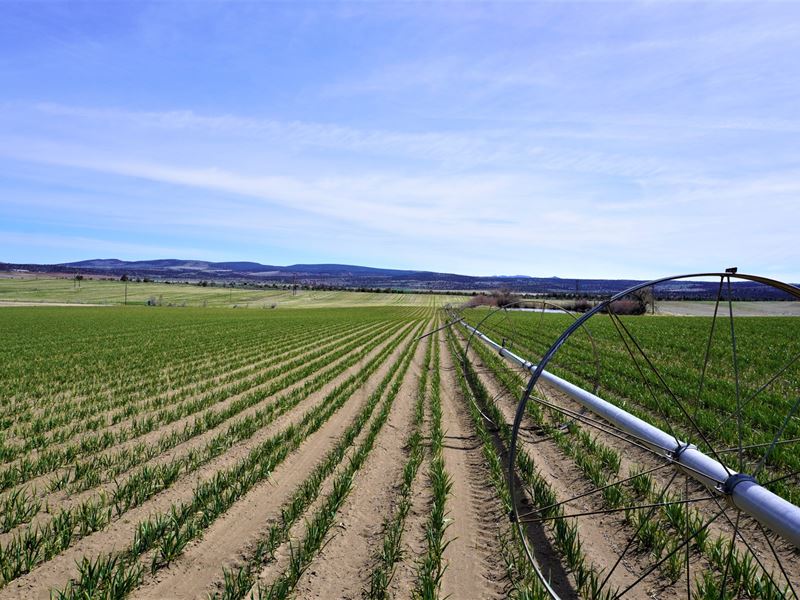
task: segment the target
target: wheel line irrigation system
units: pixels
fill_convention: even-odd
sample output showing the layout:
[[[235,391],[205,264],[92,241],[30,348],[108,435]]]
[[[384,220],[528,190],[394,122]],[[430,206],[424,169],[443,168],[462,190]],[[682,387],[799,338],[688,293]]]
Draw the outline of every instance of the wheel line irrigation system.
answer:
[[[731,277],[770,286],[788,294],[794,299],[800,300],[800,288],[758,276],[736,274],[734,269],[724,273],[714,272],[663,278],[634,286],[602,302],[583,315],[576,318],[536,364],[508,349],[505,337],[500,344],[482,331],[472,326],[460,315],[452,313],[449,325],[459,324],[473,337],[478,338],[501,356],[530,374],[530,379],[516,409],[507,467],[513,507],[511,519],[516,523],[530,561],[539,578],[552,597],[558,598],[531,549],[523,528],[524,520],[518,512],[519,493],[515,476],[518,436],[528,401],[537,383],[542,381],[635,440],[635,444],[657,455],[702,485],[715,496],[775,533],[796,548],[800,550],[800,507],[788,501],[759,484],[752,475],[735,471],[721,462],[717,453],[712,450],[714,457],[704,453],[694,445],[686,442],[596,395],[546,370],[548,362],[569,337],[594,315],[609,308],[612,302],[622,299],[639,290],[662,283],[693,278],[719,278],[720,288],[717,298],[717,309],[721,299],[723,284],[727,280],[729,293],[727,303],[731,302],[730,285]],[[787,419],[793,415],[797,406],[796,402]]]

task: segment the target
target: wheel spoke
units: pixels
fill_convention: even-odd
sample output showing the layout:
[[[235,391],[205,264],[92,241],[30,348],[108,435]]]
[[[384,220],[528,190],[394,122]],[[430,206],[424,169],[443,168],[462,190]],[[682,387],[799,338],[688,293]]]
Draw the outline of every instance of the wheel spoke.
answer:
[[[599,509],[599,510],[548,517],[543,517],[532,519],[521,519],[520,522],[529,523],[538,523],[555,520],[605,514],[610,514],[637,509],[665,507],[675,505],[685,505],[712,500],[716,500],[716,496],[710,495],[704,497],[646,504],[634,506],[629,506],[610,509]]]
[[[690,558],[690,545],[687,543],[685,547],[686,577],[686,582],[687,600],[691,599]],[[689,520],[688,511],[687,511],[684,524],[684,540],[688,539],[690,534],[689,531]],[[689,480],[688,475],[685,475],[684,498],[689,498]]]
[[[743,447],[744,450],[763,448],[773,445],[777,446],[781,446],[798,442],[800,442],[800,437],[798,437],[785,440],[775,441],[749,445]],[[717,451],[721,454],[735,452],[739,449],[735,447],[730,447],[732,448],[727,448]]]
[[[739,471],[742,471],[744,467],[743,440],[742,407],[740,388],[737,345],[736,340],[732,299],[731,279],[729,275],[727,279],[728,305],[729,311],[733,366],[734,372],[737,409],[737,426]]]
[[[641,449],[655,456],[661,460],[667,460],[669,465],[675,462],[666,455],[673,450],[661,447],[657,447],[664,453],[655,450],[651,442],[648,441],[618,429],[608,429],[609,425],[613,426],[604,421],[600,422],[585,417],[578,413],[551,403],[534,396],[530,397],[543,406],[547,407],[562,413],[577,421],[596,428],[601,431],[625,442],[628,444]],[[712,481],[717,484],[722,485],[725,481],[720,481],[709,477],[707,473],[702,473],[696,469],[684,464],[680,464],[681,468],[692,472],[702,476],[704,480]]]
[[[661,410],[661,405],[651,385],[649,378],[645,376],[643,371],[631,348],[622,332],[623,328],[629,337],[631,337],[630,333],[609,305],[609,315],[629,355],[653,400],[658,409],[663,421],[669,430],[668,432],[675,440],[676,447],[680,444],[680,440],[672,427],[669,416]],[[634,344],[638,346],[635,340],[632,340]],[[639,352],[644,354],[640,347]],[[647,357],[644,358],[647,362]]]
[[[657,507],[655,506],[650,509],[646,518],[642,520],[633,536],[632,535],[623,551],[617,559],[611,570],[606,575],[600,587],[601,591],[604,587],[621,562],[628,551],[632,546],[644,526],[652,517]],[[660,493],[658,498],[660,502],[674,481],[679,471],[675,471],[667,484]]]
[[[759,566],[764,574],[768,577],[770,581],[777,590],[779,587],[772,576],[772,574],[768,571],[751,545],[744,536],[739,527],[739,518],[741,517],[741,513],[737,513],[737,520],[735,525],[726,512],[724,515],[729,524],[734,528],[734,542],[737,536],[744,543],[748,550]],[[718,501],[714,500],[719,508],[722,508]],[[777,559],[781,569],[783,572],[783,568],[780,563],[780,559]],[[722,589],[724,592],[724,585]]]
[[[704,357],[703,365],[702,369],[696,398],[697,406],[695,410],[695,416],[699,407],[703,392],[707,367],[709,361],[713,338],[723,286],[724,277],[720,277],[719,285],[716,297],[714,311]]]
[[[725,590],[727,585],[727,581],[733,556],[735,546],[736,538],[738,534],[739,525],[741,517],[741,512],[737,512],[736,522],[734,526],[726,559],[724,572],[720,589],[720,599],[725,600]],[[725,515],[730,523],[730,518]]]
[[[766,389],[784,373],[791,367],[800,360],[800,353],[798,353],[780,369],[774,374],[742,403],[742,409],[746,408],[751,403]],[[710,437],[714,437],[736,413],[732,412],[722,417],[712,432]]]
[[[786,427],[791,420],[800,405],[800,396],[794,403],[789,413],[787,414],[781,427],[773,439],[767,450],[754,471],[753,475],[755,478],[764,467],[770,455],[776,446]]]
[[[644,439],[624,431],[618,429],[612,424],[605,421],[600,421],[586,416],[582,413],[563,407],[537,397],[533,400],[543,406],[558,412],[574,420],[590,426],[612,436],[649,452],[653,453],[663,460],[666,456],[657,452],[645,444],[652,444]],[[665,453],[670,452],[669,448],[657,447]]]
[[[589,491],[562,501],[519,515],[521,517],[526,517],[535,514],[542,514],[548,512],[553,509],[577,500],[603,491],[614,486],[618,486],[631,481],[644,475],[648,475],[673,465],[669,462],[665,462],[658,466],[621,480],[619,480],[601,487],[593,489]]]
[[[787,573],[779,556],[771,540],[764,527],[758,522],[758,527],[767,543],[791,591],[795,598],[796,599],[800,598],[795,589],[790,578]]]
[[[800,470],[796,470],[796,471],[776,478],[771,480],[764,484],[765,487],[797,476],[800,475]]]

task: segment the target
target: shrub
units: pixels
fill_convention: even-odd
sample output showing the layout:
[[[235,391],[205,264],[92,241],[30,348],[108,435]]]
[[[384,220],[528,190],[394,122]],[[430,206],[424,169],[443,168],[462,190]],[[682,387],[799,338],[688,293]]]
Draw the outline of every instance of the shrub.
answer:
[[[563,308],[569,311],[582,313],[587,312],[593,308],[594,304],[585,299],[579,299],[572,302],[562,304]]]
[[[646,311],[647,304],[638,299],[621,299],[611,303],[610,307],[612,313],[619,315],[643,315]],[[609,312],[605,307],[602,312]]]
[[[504,307],[520,304],[521,298],[514,294],[509,290],[504,289],[492,291],[490,295],[482,292],[473,296],[465,305],[467,308],[481,306]]]

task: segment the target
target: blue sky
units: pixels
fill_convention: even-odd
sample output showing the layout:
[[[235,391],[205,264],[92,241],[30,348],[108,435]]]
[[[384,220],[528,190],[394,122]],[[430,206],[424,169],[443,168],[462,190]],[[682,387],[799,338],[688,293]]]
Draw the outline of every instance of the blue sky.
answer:
[[[578,277],[648,277],[737,266],[743,271],[800,282],[800,3],[685,2],[603,3],[435,3],[99,2],[0,2],[0,261],[57,262],[98,257],[251,260],[267,263],[334,262],[467,273]]]

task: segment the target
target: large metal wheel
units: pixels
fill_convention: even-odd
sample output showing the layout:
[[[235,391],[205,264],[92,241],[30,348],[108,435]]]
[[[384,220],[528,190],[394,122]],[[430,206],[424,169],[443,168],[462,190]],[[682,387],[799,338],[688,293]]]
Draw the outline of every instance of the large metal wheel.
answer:
[[[734,271],[663,278],[639,285],[600,303],[571,324],[534,364],[522,365],[532,373],[516,409],[508,460],[509,480],[514,508],[512,517],[532,565],[552,598],[800,598],[800,531],[788,531],[785,523],[770,527],[755,509],[739,498],[745,489],[768,490],[786,507],[800,503],[800,317],[751,316],[766,304],[739,302],[740,298],[771,298],[789,308],[800,299],[800,288]],[[525,438],[533,406],[551,416],[575,424],[569,431],[556,434],[573,459],[569,473],[582,472],[584,478],[553,493],[540,483],[548,478],[537,472],[537,452]],[[683,298],[710,291],[712,300],[690,306],[703,315],[666,321],[657,316],[630,316],[621,314],[641,305],[643,292],[660,299]],[[588,358],[579,332],[590,330],[602,364],[596,383],[584,380],[579,372],[558,367]],[[558,380],[568,380],[613,407],[602,417],[590,411]],[[616,406],[661,430],[662,436],[643,436],[613,417]],[[557,560],[568,562],[568,581],[554,579],[552,565]],[[700,455],[717,465],[716,471],[693,466]],[[544,532],[551,542],[547,547],[531,542]],[[527,360],[525,344],[517,344],[513,352]],[[673,307],[668,300],[656,303],[662,311]]]

